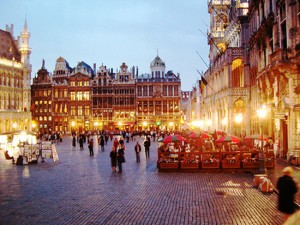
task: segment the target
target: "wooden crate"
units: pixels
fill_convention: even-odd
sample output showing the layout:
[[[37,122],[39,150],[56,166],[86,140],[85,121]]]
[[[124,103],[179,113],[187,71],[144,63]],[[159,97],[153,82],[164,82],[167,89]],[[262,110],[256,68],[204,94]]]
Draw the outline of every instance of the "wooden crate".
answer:
[[[180,164],[177,162],[171,162],[165,163],[167,162],[162,162],[160,163],[159,164],[160,169],[178,169],[179,167],[178,165]]]
[[[199,163],[185,163],[181,162],[181,169],[199,169]]]
[[[245,168],[259,168],[259,164],[258,161],[253,161],[255,162],[242,162],[242,167]]]
[[[222,168],[241,168],[241,165],[239,160],[238,160],[234,162],[228,162],[227,160],[223,160],[222,163]]]
[[[202,162],[202,164],[201,162],[202,168],[206,169],[204,168],[220,168],[220,163],[216,161],[214,162]]]

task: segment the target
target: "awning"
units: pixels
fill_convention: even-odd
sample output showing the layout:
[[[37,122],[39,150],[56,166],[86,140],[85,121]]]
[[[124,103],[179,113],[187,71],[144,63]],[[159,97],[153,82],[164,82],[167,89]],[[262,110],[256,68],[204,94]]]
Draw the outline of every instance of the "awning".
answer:
[[[119,126],[122,126],[135,125],[135,122],[121,122],[121,124],[118,123],[120,122],[114,122],[113,125],[117,126],[121,125]]]

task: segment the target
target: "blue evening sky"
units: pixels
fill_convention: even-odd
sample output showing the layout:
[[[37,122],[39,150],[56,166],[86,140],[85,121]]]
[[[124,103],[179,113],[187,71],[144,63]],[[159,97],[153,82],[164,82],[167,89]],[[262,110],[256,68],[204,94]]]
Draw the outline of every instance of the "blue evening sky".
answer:
[[[196,70],[205,71],[207,67],[196,53],[197,50],[208,65],[208,49],[207,38],[199,30],[205,33],[208,29],[209,19],[206,0],[87,0],[0,0],[0,29],[5,30],[5,24],[14,24],[14,37],[18,36],[22,30],[26,16],[29,31],[31,35],[30,39],[32,72],[33,78],[42,65],[42,60],[45,59],[45,67],[49,72],[53,72],[57,58],[61,56],[67,60],[71,67],[75,67],[79,61],[84,61],[92,67],[94,62],[99,67],[102,63],[115,71],[124,61],[130,69],[133,65],[139,67],[139,73],[150,73],[150,64],[157,54],[157,49],[159,55],[166,64],[166,71],[171,70],[176,73],[180,73],[182,84],[182,90],[191,90],[200,77]]]

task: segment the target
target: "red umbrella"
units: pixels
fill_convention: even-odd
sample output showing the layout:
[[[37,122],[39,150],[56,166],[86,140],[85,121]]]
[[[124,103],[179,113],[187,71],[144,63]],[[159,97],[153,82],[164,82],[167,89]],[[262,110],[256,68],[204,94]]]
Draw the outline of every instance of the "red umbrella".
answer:
[[[188,137],[190,138],[194,138],[199,137],[199,133],[191,132]]]
[[[259,134],[251,134],[253,135],[246,136],[245,139],[254,139],[252,140],[257,139],[261,140],[262,138],[262,136]],[[263,138],[264,140],[268,140],[268,136],[267,135],[263,135]]]
[[[195,144],[196,147],[199,147],[203,145],[203,141],[202,138],[198,138]]]
[[[201,133],[200,137],[206,139],[211,138],[211,135],[207,133]]]
[[[238,143],[242,141],[241,138],[238,137],[233,135],[228,135],[224,136],[220,138],[217,140],[215,141],[218,142],[233,142]]]
[[[168,136],[163,139],[163,143],[165,144],[174,142],[185,141],[186,139],[179,135],[171,135],[169,136]]]

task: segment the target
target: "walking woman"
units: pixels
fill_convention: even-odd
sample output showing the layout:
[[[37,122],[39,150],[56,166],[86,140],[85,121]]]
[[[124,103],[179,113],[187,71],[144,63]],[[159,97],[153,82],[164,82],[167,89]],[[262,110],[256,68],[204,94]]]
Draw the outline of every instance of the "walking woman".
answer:
[[[116,168],[117,164],[117,152],[115,147],[113,146],[112,145],[112,149],[110,153],[111,162],[112,172],[117,172]]]
[[[118,172],[121,173],[122,173],[122,163],[126,162],[125,161],[125,156],[124,158],[125,151],[124,153],[125,149],[124,145],[120,144],[118,150],[117,158],[118,164]]]

